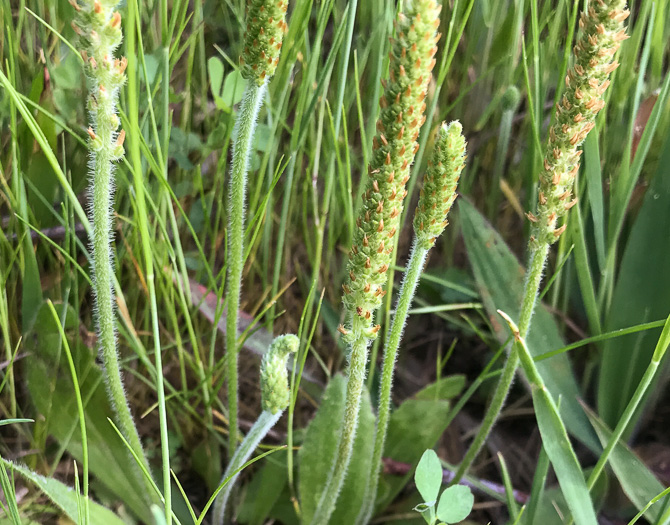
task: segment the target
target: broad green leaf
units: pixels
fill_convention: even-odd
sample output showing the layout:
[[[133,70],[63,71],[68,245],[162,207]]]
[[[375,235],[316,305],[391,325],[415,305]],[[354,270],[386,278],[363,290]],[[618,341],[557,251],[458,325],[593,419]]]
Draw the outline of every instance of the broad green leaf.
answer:
[[[341,375],[336,375],[331,380],[323,395],[319,409],[308,427],[304,442],[299,453],[299,487],[303,522],[310,523],[314,514],[335,456],[340,436],[339,429],[344,413],[346,386],[346,379]],[[359,425],[354,444],[354,449],[347,476],[330,523],[334,524],[345,523],[354,523],[363,502],[369,474],[372,455],[374,435],[374,418],[367,390],[364,390],[359,417]]]
[[[547,389],[533,361],[524,339],[519,336],[518,328],[507,314],[499,310],[499,314],[505,319],[515,340],[512,352],[517,352],[526,376],[530,383],[534,410],[540,433],[544,450],[552,464],[561,489],[565,497],[575,523],[579,525],[597,525],[598,522],[592,500],[583,473],[564,424],[559,414],[559,410]]]
[[[416,468],[414,479],[417,489],[426,503],[436,502],[443,479],[443,473],[441,464],[437,455],[431,448],[424,452]]]
[[[518,319],[524,286],[524,269],[501,237],[467,199],[459,199],[459,209],[464,238],[469,258],[482,299],[499,341],[504,342],[509,336],[508,329],[496,319],[496,309],[504,310],[514,319]],[[561,414],[567,428],[577,438],[593,450],[600,450],[600,445],[591,427],[578,402],[580,392],[567,355],[562,355],[536,364],[550,392],[554,398],[562,397]],[[529,349],[534,356],[565,346],[556,323],[544,305],[538,304],[535,309],[532,324],[526,339]]]
[[[459,374],[442,378],[439,380],[425,387],[414,395],[414,399],[433,400],[446,400],[454,398],[461,393],[465,385],[465,375]]]
[[[140,483],[135,474],[136,465],[125,446],[107,420],[113,415],[108,403],[101,372],[95,363],[92,351],[80,342],[71,341],[70,345],[80,384],[86,419],[89,462],[90,470],[105,487],[126,504],[128,508],[145,522],[151,522],[149,507],[150,498],[145,485]],[[49,433],[80,462],[82,455],[81,440],[78,425],[76,402],[72,389],[72,380],[66,364],[63,350],[60,363],[56,362],[60,339],[54,320],[47,308],[43,306],[38,313],[34,331],[25,339],[32,352],[32,358],[24,361],[27,387],[36,408],[46,419]]]
[[[608,461],[624,492],[639,511],[657,495],[662,492],[665,488],[647,467],[626,444],[620,441],[614,448]],[[591,411],[586,412],[604,448],[609,441],[612,432],[604,422]],[[652,523],[656,523],[665,507],[670,509],[670,496],[669,496],[651,506],[643,515]],[[668,525],[668,521],[659,525]]]
[[[224,68],[223,64],[219,58],[214,55],[207,60],[207,67],[211,90],[213,97],[221,97],[221,90],[223,83]]]
[[[72,488],[53,478],[47,478],[38,474],[23,466],[12,463],[0,457],[0,461],[7,467],[8,471],[12,469],[34,484],[46,495],[71,519],[78,524],[77,496],[76,492]],[[89,501],[91,524],[119,525],[125,525],[121,519],[108,509],[93,501]]]
[[[385,449],[383,456],[395,462],[406,463],[412,466],[408,474],[402,477],[396,474],[382,475],[379,485],[377,507],[382,508],[390,503],[410,480],[414,465],[418,463],[425,450],[434,447],[447,426],[445,424],[450,405],[448,401],[408,399],[397,409],[391,415]]]
[[[670,179],[667,175],[667,167],[670,163],[670,137],[666,141],[658,169],[645,196],[642,206],[632,228],[624,253],[605,328],[609,331],[665,317],[670,313],[670,208]],[[614,427],[628,404],[649,363],[661,331],[661,328],[608,340],[603,345],[602,361],[598,387],[598,412],[609,427]],[[635,416],[629,429],[635,428]],[[648,402],[642,401],[641,410]]]
[[[442,521],[449,524],[461,522],[469,515],[472,510],[474,502],[474,497],[469,487],[462,485],[454,485],[444,490],[441,496],[437,509],[437,517]]]
[[[239,71],[231,71],[225,78],[221,95],[221,100],[227,108],[232,108],[233,106],[241,101],[246,82]]]

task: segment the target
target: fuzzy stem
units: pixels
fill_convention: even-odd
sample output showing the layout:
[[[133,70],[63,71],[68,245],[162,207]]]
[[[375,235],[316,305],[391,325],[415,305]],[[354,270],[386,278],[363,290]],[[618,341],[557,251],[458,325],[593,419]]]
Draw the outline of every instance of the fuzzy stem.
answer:
[[[148,466],[137,430],[130,411],[123,385],[117,351],[113,286],[112,221],[111,213],[113,194],[113,161],[117,158],[114,154],[113,127],[107,124],[107,118],[97,118],[96,133],[101,145],[100,149],[93,154],[93,173],[91,190],[92,200],[91,214],[93,226],[92,237],[94,276],[93,282],[97,323],[97,332],[104,366],[103,371],[111,405],[116,415],[121,431],[139,457],[143,458],[146,467]],[[106,116],[115,115],[115,110],[113,97],[99,97],[97,114]]]
[[[519,361],[519,357],[513,345],[506,362],[489,406],[479,429],[457,471],[451,483],[456,484],[462,479],[477,456],[499,416],[513,382]],[[519,325],[519,332],[522,338],[526,338],[541,283],[543,271],[550,248],[549,244],[544,243],[532,250],[521,310]]]
[[[336,457],[313,518],[312,525],[326,525],[332,515],[346,476],[348,466],[351,459],[360,410],[361,396],[365,381],[366,367],[370,339],[367,333],[370,327],[369,321],[359,316],[353,316],[351,332],[351,352],[348,376],[343,426],[341,430],[341,436]]]
[[[238,317],[242,276],[244,265],[244,221],[246,185],[250,153],[252,149],[254,132],[258,115],[266,88],[267,81],[258,86],[254,81],[248,81],[236,121],[234,134],[229,196],[228,263],[227,305],[226,322],[226,344],[228,391],[229,441],[229,455],[233,455],[238,439],[238,351],[237,345],[238,335]]]
[[[419,243],[415,241],[408,263],[403,282],[400,289],[394,316],[387,342],[385,346],[378,410],[378,419],[376,429],[372,464],[366,497],[366,502],[359,516],[358,523],[368,523],[374,510],[383,453],[389,423],[391,400],[391,393],[395,364],[400,343],[408,315],[408,311],[412,303],[420,277],[429,251]]]
[[[268,410],[263,410],[241,444],[236,450],[230,461],[222,478],[222,482],[234,472],[242,467],[248,460],[261,441],[274,426],[282,416],[283,411],[279,411],[274,414]],[[214,507],[212,524],[223,525],[226,517],[225,510],[234,485],[239,475],[239,472],[233,476],[222,490],[218,496]]]

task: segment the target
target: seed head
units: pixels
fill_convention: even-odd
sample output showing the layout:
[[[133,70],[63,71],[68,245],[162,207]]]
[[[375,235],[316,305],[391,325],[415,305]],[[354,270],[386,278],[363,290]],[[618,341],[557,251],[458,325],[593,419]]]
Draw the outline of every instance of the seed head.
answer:
[[[373,153],[369,168],[369,177],[361,211],[354,234],[354,244],[349,262],[350,278],[346,284],[343,302],[351,314],[366,317],[372,326],[371,313],[381,304],[396,233],[398,227],[411,166],[418,147],[417,140],[420,128],[424,121],[425,99],[435,55],[440,7],[434,0],[406,0],[396,22],[396,37],[392,42],[390,54],[389,78],[384,84],[384,93],[380,100],[381,112],[373,147]],[[377,333],[370,330],[370,337]]]
[[[589,9],[582,13],[579,24],[581,29],[579,40],[573,49],[574,62],[565,79],[566,90],[556,110],[556,121],[549,131],[549,138],[543,171],[540,176],[540,197],[536,213],[531,215],[536,219],[533,224],[533,242],[536,246],[543,243],[553,244],[566,228],[556,226],[558,221],[576,201],[570,199],[575,177],[579,167],[580,146],[595,125],[596,115],[605,105],[602,95],[610,84],[609,75],[619,65],[613,58],[622,41],[627,38],[623,24],[629,13],[623,0],[596,0],[589,3]]]
[[[288,6],[288,0],[248,0],[247,7],[247,25],[244,39],[245,45],[240,62],[242,69],[242,74],[244,78],[255,81],[259,86],[274,75],[278,63],[284,35],[288,28],[285,19]]]

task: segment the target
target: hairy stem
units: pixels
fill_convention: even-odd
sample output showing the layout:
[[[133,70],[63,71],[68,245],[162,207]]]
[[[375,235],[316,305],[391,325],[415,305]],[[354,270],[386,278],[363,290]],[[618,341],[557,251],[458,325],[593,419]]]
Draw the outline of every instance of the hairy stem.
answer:
[[[369,329],[369,321],[359,316],[354,316],[351,331],[351,352],[348,376],[344,417],[338,449],[336,458],[323,491],[312,521],[312,525],[323,525],[327,524],[333,512],[345,479],[349,463],[351,459],[358,421],[362,391],[364,386],[369,343],[370,339],[367,333]]]
[[[451,484],[456,484],[462,479],[476,458],[499,416],[508,394],[515,376],[519,361],[519,357],[513,345],[482,423],[465,456],[456,472]],[[527,334],[538,294],[543,272],[550,246],[546,244],[542,244],[532,250],[519,321],[519,333],[524,339]]]
[[[400,343],[408,315],[408,311],[412,303],[421,274],[427,257],[428,249],[416,242],[414,243],[402,285],[400,289],[395,312],[384,353],[377,422],[371,471],[366,496],[366,503],[363,507],[357,523],[368,523],[373,513],[378,486],[378,481],[381,470],[381,462],[389,423],[391,400],[391,393],[395,364]]]
[[[100,139],[101,147],[93,156],[94,163],[91,192],[92,200],[91,214],[93,223],[92,240],[94,271],[95,306],[97,321],[97,331],[104,368],[104,375],[111,404],[116,415],[120,429],[139,457],[144,459],[145,466],[148,466],[137,430],[134,423],[125,394],[118,357],[115,321],[115,310],[113,288],[113,256],[111,247],[112,237],[112,220],[111,213],[113,194],[113,162],[116,158],[113,151],[113,127],[98,119],[96,127],[96,135]],[[100,97],[98,104],[98,115],[113,115],[115,111],[112,97]]]
[[[237,341],[241,283],[244,264],[244,219],[247,175],[257,117],[261,106],[267,83],[259,85],[252,81],[248,81],[236,121],[234,133],[232,161],[228,207],[229,217],[228,242],[228,278],[227,289],[226,342],[229,426],[229,454],[232,455],[236,447],[238,438],[238,354]]]
[[[222,478],[222,482],[246,463],[253,452],[262,440],[278,421],[284,412],[280,411],[274,414],[269,410],[263,410],[254,424],[244,439],[231,458]],[[235,483],[239,475],[238,471],[229,481],[219,494],[214,507],[212,523],[216,525],[223,525],[226,521],[226,509],[228,501]]]

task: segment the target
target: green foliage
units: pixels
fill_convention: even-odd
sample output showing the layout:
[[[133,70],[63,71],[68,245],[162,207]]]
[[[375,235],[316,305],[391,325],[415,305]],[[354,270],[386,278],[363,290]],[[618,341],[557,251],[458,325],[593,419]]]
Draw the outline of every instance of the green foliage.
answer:
[[[424,452],[416,468],[414,477],[417,489],[425,501],[415,508],[429,525],[440,523],[448,524],[461,522],[471,513],[474,502],[474,497],[469,487],[458,485],[451,486],[444,490],[438,500],[439,491],[442,485],[443,473],[440,461],[433,450],[429,449]]]
[[[299,490],[301,505],[301,517],[304,524],[312,521],[336,454],[339,441],[337,432],[333,432],[333,422],[342,421],[345,406],[346,380],[342,375],[335,375],[330,381],[321,399],[319,410],[307,428],[304,441],[299,453]],[[359,428],[353,447],[352,459],[349,471],[340,496],[340,503],[336,506],[331,519],[331,523],[354,523],[364,500],[370,467],[373,442],[374,419],[368,395],[364,393],[359,420]]]
[[[135,515],[145,520],[149,519],[148,510],[149,498],[144,485],[128,474],[128,466],[132,460],[126,448],[107,419],[113,414],[106,396],[102,373],[95,363],[90,350],[81,343],[70,344],[85,407],[89,463],[91,472],[107,490],[122,500]],[[78,430],[77,405],[64,351],[60,351],[60,333],[46,303],[38,311],[34,332],[28,334],[34,356],[27,363],[26,376],[29,394],[38,411],[47,418],[46,433],[56,438],[61,445],[81,463],[83,455],[81,436]],[[66,330],[76,325],[76,313],[69,307],[64,317]]]
[[[53,478],[47,478],[38,474],[23,466],[15,464],[0,457],[0,461],[3,469],[7,469],[11,472],[16,472],[36,486],[59,508],[71,519],[77,523],[79,522],[78,507],[78,496],[73,489]],[[124,525],[124,521],[122,520],[111,511],[103,506],[95,502],[90,502],[90,511],[91,523],[97,524]]]
[[[647,504],[665,489],[656,477],[635,453],[624,443],[620,441],[615,446],[610,457],[610,464],[626,495],[638,510],[645,510],[644,515],[652,523],[665,523],[665,521],[659,521],[662,513],[666,512],[670,505],[670,496],[667,496],[646,509]],[[604,421],[589,411],[588,416],[603,446],[610,442],[611,433]]]
[[[466,516],[472,493],[459,484],[442,491],[440,461],[420,459],[427,448],[454,453],[460,430],[468,441],[483,407],[499,407],[481,428],[496,421],[508,389],[490,395],[490,379],[517,380],[507,402],[526,410],[532,397],[538,427],[527,417],[514,440],[527,440],[529,460],[501,470],[473,468],[468,480],[482,502],[500,501],[508,508],[482,505],[466,521],[556,525],[585,517],[593,506],[599,520],[668,522],[668,496],[649,465],[636,455],[639,443],[663,435],[667,358],[654,346],[668,311],[668,166],[670,1],[632,2],[627,20],[623,0],[551,1],[496,0],[310,1],[287,2],[258,0],[73,1],[11,0],[0,3],[0,288],[0,455],[27,463],[25,468],[2,462],[0,523],[85,522],[85,447],[89,455],[91,523],[195,523],[211,519],[212,493],[232,488],[226,439],[258,455],[252,424],[260,412],[258,363],[277,332],[294,329],[302,341],[286,381],[275,374],[280,411],[260,423],[279,421],[259,448],[281,451],[242,471],[230,509],[239,523],[257,525],[272,520],[290,525],[328,519],[315,510],[333,467],[344,412],[361,407],[348,468],[330,524],[418,523],[422,516],[412,512],[422,492],[435,522],[451,523]],[[471,144],[459,212],[426,259],[399,274],[409,254],[411,213],[426,173],[444,134],[438,123],[457,119]],[[118,371],[126,390],[113,403],[122,408],[127,397],[147,452],[149,472],[164,476],[162,486],[142,478],[138,464],[107,418],[116,417],[105,390],[108,371]],[[529,356],[518,374],[515,349],[502,371],[494,361],[510,338],[495,310],[501,308],[515,321],[527,311]],[[389,360],[394,396],[376,420],[370,403],[385,400],[378,359],[393,334],[400,354]],[[536,280],[547,275],[537,308],[521,308],[528,237]],[[419,277],[404,342],[402,322],[391,323],[400,284]],[[85,185],[94,171],[96,185],[113,180],[117,193],[98,194],[97,215],[87,216]],[[376,479],[372,438],[387,418],[390,431],[378,451],[386,466]],[[110,333],[118,340],[118,363],[96,363],[96,346],[110,347]],[[231,191],[225,176],[245,163],[244,191]],[[103,279],[90,279],[104,251],[114,262]],[[94,335],[101,296],[107,305],[104,338]],[[356,323],[363,336],[354,352],[346,353],[352,336],[340,337]],[[532,257],[537,239],[555,244],[546,260]],[[43,305],[52,301],[63,325],[63,335]],[[350,361],[358,379],[347,384],[340,373]],[[517,496],[534,480],[525,508]],[[242,294],[223,277],[232,269]],[[589,128],[580,169],[577,149]],[[505,423],[514,432],[520,424],[511,412]],[[468,456],[448,470],[469,470]],[[236,218],[224,202],[237,195]],[[429,460],[433,484],[420,476]],[[65,342],[72,351],[73,371],[67,366]],[[343,283],[348,310],[340,315]],[[417,491],[410,481],[419,463]],[[434,209],[420,202],[422,217]],[[237,120],[246,122],[241,141]]]
[[[494,315],[497,309],[502,310],[513,316],[518,315],[523,291],[523,268],[500,236],[469,202],[463,199],[458,206],[468,254],[484,304],[490,315]],[[598,450],[598,443],[578,401],[579,391],[568,357],[564,355],[559,355],[546,362],[541,362],[537,365],[550,393],[556,398],[561,397],[561,412],[567,428],[574,435],[594,450]],[[541,304],[537,306],[527,340],[530,351],[538,355],[546,351],[564,346],[558,327],[550,314]],[[503,324],[494,321],[494,333],[500,342],[506,341],[509,333]]]
[[[670,140],[665,140],[658,169],[651,183],[633,226],[621,262],[621,271],[615,287],[610,312],[605,325],[609,331],[654,319],[665,317],[670,309],[670,275],[666,269],[670,258],[670,206],[666,205],[670,197],[670,179],[667,175],[666,167],[670,161]],[[659,330],[651,330],[607,341],[604,345],[598,387],[598,407],[600,415],[609,426],[615,426],[638,385],[653,354]],[[651,402],[653,406],[658,399],[658,394],[651,394],[634,417],[639,418],[646,403]],[[654,379],[661,385],[667,384],[667,379],[664,372]]]

